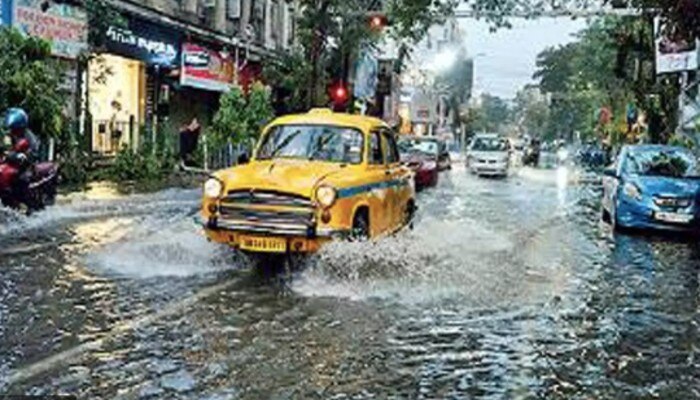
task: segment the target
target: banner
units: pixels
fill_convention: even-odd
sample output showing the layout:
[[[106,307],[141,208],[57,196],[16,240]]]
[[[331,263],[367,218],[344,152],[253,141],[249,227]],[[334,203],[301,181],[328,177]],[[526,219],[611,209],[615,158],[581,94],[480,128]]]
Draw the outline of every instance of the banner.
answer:
[[[666,31],[666,27],[664,21],[660,17],[656,17],[654,21],[654,30],[656,50],[656,70],[657,74],[672,73],[698,69],[698,40],[679,37],[673,37]]]
[[[224,92],[229,90],[234,81],[234,62],[230,54],[215,51],[203,46],[192,43],[184,43],[182,47],[182,56],[181,85],[206,90]]]
[[[355,65],[355,71],[354,88],[353,93],[355,98],[367,99],[374,98],[375,96],[378,80],[379,67],[377,58],[368,50],[363,50]]]
[[[128,29],[123,29],[112,26],[109,27],[106,33],[106,47],[110,53],[142,61],[149,65],[155,65],[168,68],[179,66],[180,47],[182,40],[182,32],[130,16],[127,20]]]
[[[15,6],[13,24],[21,31],[26,34],[48,40],[52,43],[52,54],[56,56],[74,59],[83,51],[87,49],[87,37],[88,33],[87,14],[83,8],[63,3],[50,2],[47,10],[42,11],[42,6],[45,2],[41,0],[15,0]]]
[[[6,25],[11,25],[12,21],[12,0],[0,0],[0,26]]]

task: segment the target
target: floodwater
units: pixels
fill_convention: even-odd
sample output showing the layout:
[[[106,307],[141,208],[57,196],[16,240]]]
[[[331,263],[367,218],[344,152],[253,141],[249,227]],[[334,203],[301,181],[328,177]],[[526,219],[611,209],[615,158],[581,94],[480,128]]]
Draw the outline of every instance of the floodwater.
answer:
[[[252,270],[243,258],[205,240],[194,223],[199,191],[174,189],[152,194],[120,196],[104,189],[65,198],[56,207],[27,219],[4,211],[0,217],[0,394],[54,395],[71,393],[81,399],[584,399],[700,399],[700,369],[698,321],[700,247],[692,239],[614,234],[599,221],[600,182],[596,177],[563,170],[523,170],[506,180],[478,179],[458,168],[442,176],[439,188],[421,193],[415,230],[370,243],[335,243],[305,262],[298,271],[270,273]]]

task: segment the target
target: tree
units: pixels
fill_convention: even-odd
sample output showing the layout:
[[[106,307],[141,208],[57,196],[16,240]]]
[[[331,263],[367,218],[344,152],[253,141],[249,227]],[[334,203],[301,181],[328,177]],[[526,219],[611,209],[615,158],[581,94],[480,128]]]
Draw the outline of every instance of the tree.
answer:
[[[576,42],[543,51],[537,59],[537,70],[534,76],[542,90],[551,98],[549,122],[547,132],[549,136],[571,135],[575,131],[581,132],[584,137],[608,136],[612,133],[622,137],[630,132],[610,132],[611,127],[626,126],[628,105],[633,104],[648,115],[650,121],[649,138],[652,142],[664,141],[667,134],[675,128],[672,116],[676,115],[678,87],[676,82],[666,79],[657,80],[654,71],[654,50],[650,24],[643,19],[634,17],[614,18],[609,17],[596,20],[580,33]],[[603,108],[609,109],[614,117],[610,126],[599,123],[597,116]]]
[[[381,11],[385,13],[390,26],[378,30],[367,22],[369,13],[380,11],[378,3],[374,0],[301,0],[301,15],[297,22],[297,47],[279,63],[271,64],[265,71],[265,79],[273,86],[282,88],[278,95],[292,103],[290,108],[295,111],[312,107],[329,105],[328,88],[335,81],[347,83],[351,75],[353,62],[358,56],[362,49],[376,47],[385,36],[401,42],[401,59],[407,58],[409,45],[423,38],[429,27],[445,18],[457,6],[455,1],[441,2],[430,0],[391,0],[385,3]]]
[[[257,81],[252,86],[247,96],[239,86],[232,86],[230,90],[221,96],[219,109],[214,116],[209,131],[209,144],[215,149],[229,143],[248,143],[257,138],[262,128],[273,118],[274,114],[272,107],[269,89]]]
[[[28,112],[30,119],[30,128],[41,137],[45,138],[50,137],[58,138],[62,132],[63,122],[62,111],[64,99],[59,89],[60,81],[63,71],[59,64],[51,58],[51,48],[49,43],[41,39],[24,35],[14,28],[1,28],[0,33],[0,110],[4,110],[10,107],[22,107]]]

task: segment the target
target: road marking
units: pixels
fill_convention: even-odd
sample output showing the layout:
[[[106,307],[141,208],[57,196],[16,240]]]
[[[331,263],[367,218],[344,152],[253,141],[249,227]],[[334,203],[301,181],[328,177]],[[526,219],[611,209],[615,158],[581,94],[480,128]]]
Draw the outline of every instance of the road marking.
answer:
[[[28,366],[22,368],[11,373],[5,382],[7,386],[11,386],[51,370],[60,365],[64,364],[73,359],[79,357],[88,352],[100,349],[106,342],[123,333],[141,328],[159,320],[176,314],[202,300],[226,289],[234,283],[234,279],[209,287],[205,288],[189,297],[178,302],[175,302],[160,310],[154,313],[125,322],[117,325],[103,337],[82,344],[75,347],[50,356]]]

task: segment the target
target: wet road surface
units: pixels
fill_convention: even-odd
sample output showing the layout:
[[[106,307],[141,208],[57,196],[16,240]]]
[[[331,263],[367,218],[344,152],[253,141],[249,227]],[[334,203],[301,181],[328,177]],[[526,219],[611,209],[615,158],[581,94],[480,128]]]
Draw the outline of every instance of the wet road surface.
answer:
[[[482,180],[457,169],[441,177],[439,188],[421,194],[416,229],[375,243],[334,243],[293,274],[272,275],[252,270],[226,249],[206,242],[193,223],[199,192],[173,189],[155,194],[120,197],[107,192],[69,197],[56,207],[29,219],[5,213],[0,215],[0,394],[72,394],[82,399],[530,399],[700,399],[698,245],[692,240],[615,234],[599,222],[600,188],[594,177],[558,171],[524,170],[507,180]]]

